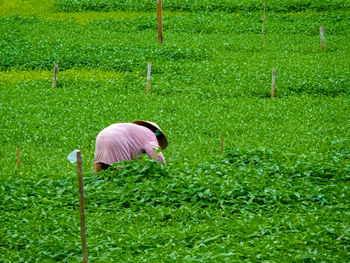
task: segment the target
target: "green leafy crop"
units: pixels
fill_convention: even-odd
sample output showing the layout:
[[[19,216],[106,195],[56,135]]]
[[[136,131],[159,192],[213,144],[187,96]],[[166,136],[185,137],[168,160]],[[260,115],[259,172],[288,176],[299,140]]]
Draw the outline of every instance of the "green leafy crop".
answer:
[[[241,11],[259,11],[265,2],[269,10],[278,11],[276,12],[315,10],[315,11],[336,10],[340,10],[349,9],[350,5],[347,1],[341,0],[329,0],[323,1],[319,0],[313,1],[309,0],[305,1],[297,0],[286,0],[288,1],[274,0],[267,1],[261,0],[245,0],[241,1],[221,0],[212,1],[208,0],[199,0],[195,1],[187,0],[167,0],[163,5],[165,10],[178,11],[203,12],[207,11],[211,12],[216,11],[234,12]],[[127,0],[116,1],[108,0],[84,0],[80,1],[72,0],[60,0],[55,3],[55,8],[60,11],[70,12],[85,11],[106,11],[119,10],[123,11],[127,10],[140,11],[154,11],[156,8],[156,1],[150,0],[143,0],[139,1]]]
[[[169,255],[175,259],[188,261],[190,257],[213,261],[217,258],[229,260],[254,260],[258,254],[263,259],[277,261],[281,259],[288,260],[295,258],[333,261],[344,260],[350,256],[348,250],[350,233],[347,224],[350,215],[345,208],[349,206],[349,167],[350,154],[348,150],[342,149],[331,151],[325,156],[310,157],[291,155],[280,156],[272,151],[262,150],[243,151],[237,149],[228,151],[222,156],[194,166],[185,164],[181,167],[171,165],[166,167],[146,157],[136,161],[124,162],[96,175],[89,174],[84,178],[86,202],[87,233],[89,255],[92,260],[100,262],[107,260],[152,260],[163,261],[168,259]],[[2,245],[2,260],[24,258],[31,261],[40,261],[48,258],[61,261],[75,261],[79,259],[78,204],[76,180],[71,176],[59,180],[46,175],[35,178],[11,176],[1,183],[2,234],[0,241]]]
[[[65,159],[73,149],[81,149],[83,161],[88,258],[92,262],[350,262],[349,194],[350,160],[350,116],[349,112],[350,70],[350,14],[348,1],[318,1],[280,0],[267,1],[263,40],[262,35],[264,1],[237,1],[175,0],[163,1],[163,45],[157,42],[156,1],[97,1],[39,0],[17,1],[2,0],[0,4],[0,223],[0,262],[81,262],[78,189],[75,166]],[[117,164],[107,171],[93,174],[95,139],[100,130],[113,123],[131,122],[137,119],[150,120],[158,123],[169,141],[169,147],[163,152],[168,166],[162,165],[147,157]],[[271,98],[271,76],[273,68],[277,68],[275,98]],[[146,92],[148,61],[152,62],[150,94]],[[320,26],[325,26],[326,47],[322,49],[320,45]],[[53,68],[58,62],[57,88],[52,88]],[[20,168],[16,165],[18,144]]]

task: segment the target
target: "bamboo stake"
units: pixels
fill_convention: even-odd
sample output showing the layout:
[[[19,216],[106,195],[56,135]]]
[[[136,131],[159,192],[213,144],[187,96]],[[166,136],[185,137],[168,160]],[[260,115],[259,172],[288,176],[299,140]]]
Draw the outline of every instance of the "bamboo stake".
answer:
[[[52,87],[55,88],[56,86],[56,82],[57,74],[58,64],[55,64],[54,70],[54,74]]]
[[[20,143],[18,143],[17,148],[17,167],[20,171],[21,166],[20,153]]]
[[[221,154],[223,154],[224,150],[224,134],[222,134],[221,137]]]
[[[78,150],[76,153],[77,161],[78,173],[79,193],[80,214],[81,228],[81,238],[82,250],[83,262],[86,263],[88,262],[87,253],[86,236],[85,217],[84,196],[83,174],[82,163],[82,156],[80,151]]]
[[[266,2],[264,2],[264,11],[262,17],[261,17],[263,22],[262,23],[261,39],[261,48],[265,47],[264,46],[264,27],[266,15]]]
[[[276,68],[273,68],[272,79],[271,95],[271,98],[274,98],[275,94],[275,84],[276,72]]]
[[[158,41],[161,45],[163,41],[163,32],[162,15],[162,2],[161,0],[157,0],[157,9],[158,25]]]
[[[150,86],[151,70],[151,63],[149,60],[148,64],[147,79],[147,93],[150,93]]]
[[[321,48],[322,50],[325,49],[325,38],[324,34],[325,28],[324,26],[320,26],[320,30],[321,44]]]

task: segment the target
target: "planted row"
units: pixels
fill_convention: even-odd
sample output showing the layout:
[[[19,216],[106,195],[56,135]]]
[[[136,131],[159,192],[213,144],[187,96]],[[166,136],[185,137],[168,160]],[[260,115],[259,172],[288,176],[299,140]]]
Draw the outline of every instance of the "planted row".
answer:
[[[137,37],[137,42],[132,45],[125,45],[115,33],[111,27],[110,30],[105,30],[103,25],[80,26],[74,23],[58,23],[52,22],[48,23],[43,20],[31,19],[16,18],[0,18],[7,26],[0,29],[3,36],[0,46],[1,51],[0,56],[0,70],[16,69],[51,69],[53,63],[59,62],[61,70],[69,69],[73,67],[88,68],[105,68],[112,69],[123,72],[143,70],[143,63],[149,59],[155,59],[166,62],[171,62],[187,60],[188,61],[199,61],[206,60],[208,56],[207,52],[202,49],[194,47],[168,46],[156,46],[151,43],[147,44],[143,43],[144,38],[149,38],[150,34],[146,32]],[[115,36],[116,40],[106,37],[111,34]],[[95,34],[96,39],[91,39],[90,34]],[[77,31],[83,32],[86,34],[73,34]],[[128,40],[132,41],[133,36],[128,36]],[[16,27],[21,23],[25,24],[20,27]],[[54,28],[60,27],[59,32]],[[15,30],[7,30],[8,27]],[[72,34],[66,34],[68,30]],[[74,37],[69,37],[69,35],[74,35]]]
[[[54,8],[59,11],[71,12],[88,11],[106,11],[119,10],[142,11],[156,11],[156,0],[143,0],[139,1],[131,0],[123,0],[119,1],[107,0],[84,0],[80,1],[72,0],[59,0],[55,2]],[[164,2],[163,6],[164,10],[179,11],[206,11],[210,12],[217,11],[233,12],[240,11],[251,11],[262,10],[263,6],[266,1],[262,0],[245,0],[241,1],[223,0],[212,1],[210,0],[199,0],[195,1],[187,0],[170,0]],[[320,0],[315,1],[309,0],[305,1],[295,0],[289,0],[285,1],[281,0],[272,0],[267,2],[267,8],[277,12],[296,11],[313,10],[317,11],[332,10],[342,10],[350,8],[349,2],[344,0],[328,0],[324,1]]]
[[[306,209],[317,208],[327,205],[336,205],[345,201],[334,197],[335,193],[346,192],[343,186],[347,185],[350,177],[348,161],[350,157],[349,151],[345,150],[335,153],[330,153],[327,158],[319,157],[311,160],[304,157],[288,156],[280,158],[271,152],[262,150],[256,150],[249,152],[235,150],[227,152],[225,157],[216,162],[200,164],[192,168],[186,167],[181,169],[172,167],[166,168],[146,159],[136,162],[127,162],[116,165],[114,169],[105,174],[100,174],[106,181],[95,181],[90,202],[95,205],[108,204],[107,208],[115,207],[139,209],[144,206],[161,206],[178,207],[192,205],[204,208],[209,206],[231,211],[252,211],[278,208],[282,209],[294,207],[302,207]],[[95,189],[103,189],[103,194]]]
[[[100,209],[105,210],[129,208],[139,210],[148,207],[164,206],[168,207],[197,206],[201,208],[211,207],[231,211],[251,211],[277,209],[288,209],[292,207],[303,209],[318,209],[324,206],[334,206],[348,203],[344,194],[349,191],[350,169],[349,163],[350,154],[348,150],[342,149],[337,152],[331,152],[325,157],[309,158],[290,155],[280,157],[270,151],[258,150],[247,152],[236,150],[230,151],[224,156],[212,162],[199,164],[193,167],[186,166],[180,167],[164,167],[144,156],[141,160],[116,164],[106,172],[101,172],[96,176],[90,176],[85,179],[87,210],[93,210]],[[43,177],[37,180],[27,179],[9,180],[1,186],[4,194],[2,198],[2,208],[7,211],[27,209],[39,209],[40,207],[69,209],[77,206],[75,182],[71,178],[56,180]]]
[[[146,158],[137,161],[120,163],[105,173],[94,175],[86,172],[85,183],[86,210],[89,258],[99,262],[108,260],[157,259],[162,262],[170,257],[185,262],[191,257],[211,261],[219,258],[228,261],[232,260],[255,259],[258,252],[263,259],[292,259],[298,258],[335,261],[349,257],[349,233],[348,220],[350,169],[350,151],[343,148],[335,148],[325,155],[298,156],[291,154],[278,154],[265,150],[231,150],[209,162],[192,166],[187,163],[177,166],[170,165],[166,167]],[[1,260],[41,262],[46,259],[54,261],[80,261],[78,192],[77,181],[73,176],[56,179],[54,174],[40,173],[32,176],[16,173],[3,179],[0,184],[0,208],[2,212],[0,227]],[[310,245],[320,252],[310,254]]]
[[[343,34],[347,24],[347,15],[343,13],[327,17],[326,21],[335,25],[326,33],[333,34],[331,42],[327,42],[326,52],[321,52],[319,45],[318,26],[323,19],[321,15],[298,18],[291,16],[279,16],[271,20],[270,29],[276,30],[279,23],[285,26],[280,31],[291,34],[276,34],[267,30],[264,50],[260,48],[260,37],[258,33],[260,29],[259,19],[254,15],[239,15],[233,19],[228,15],[217,14],[169,17],[167,43],[159,47],[156,41],[156,31],[146,29],[136,34],[127,33],[125,24],[130,25],[132,31],[143,25],[155,25],[148,16],[135,19],[115,20],[101,20],[81,25],[73,22],[55,22],[32,18],[13,17],[0,19],[4,26],[0,30],[3,37],[0,43],[0,70],[18,69],[22,70],[33,69],[53,70],[53,65],[58,62],[60,71],[72,68],[100,68],[122,72],[141,72],[146,77],[147,61],[152,61],[152,85],[157,81],[156,85],[161,87],[160,93],[167,94],[172,91],[199,90],[206,96],[243,96],[268,97],[271,80],[271,68],[277,67],[276,83],[278,96],[302,93],[318,94],[334,96],[340,93],[348,93],[349,73],[349,61],[346,54],[347,48]],[[130,85],[140,85],[140,77],[128,79]],[[308,20],[312,23],[302,31],[303,26]],[[57,82],[61,87],[65,83]],[[294,34],[297,30],[301,34]],[[155,41],[151,42],[153,36]],[[232,33],[227,33],[232,29]]]

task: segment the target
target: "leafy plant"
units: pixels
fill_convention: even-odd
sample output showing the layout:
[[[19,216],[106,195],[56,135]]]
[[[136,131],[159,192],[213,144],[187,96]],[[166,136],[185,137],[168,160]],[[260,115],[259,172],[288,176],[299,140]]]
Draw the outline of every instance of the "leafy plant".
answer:
[[[349,179],[350,175],[349,132],[349,6],[347,1],[268,1],[265,25],[264,48],[260,45],[263,1],[164,1],[164,44],[157,44],[156,1],[55,1],[48,1],[38,6],[39,0],[11,1],[0,1],[0,84],[2,93],[0,105],[2,131],[0,135],[0,262],[81,262],[78,190],[75,166],[65,159],[73,149],[80,149],[83,155],[84,183],[89,261],[98,262],[185,262],[189,261],[212,262],[287,262],[292,261],[349,262]],[[163,152],[168,165],[164,166],[146,157],[114,165],[109,171],[92,174],[95,140],[99,131],[112,123],[133,121],[137,119],[156,121],[168,137],[169,147]],[[271,70],[277,66],[276,98],[270,99]],[[320,50],[319,25],[326,25],[326,50]],[[151,93],[145,93],[148,60],[152,62]],[[59,63],[57,87],[52,89],[53,63]],[[19,142],[21,169],[16,167],[16,150]],[[224,153],[220,154],[220,136],[224,134]]]
[[[280,156],[274,152],[262,149],[247,151],[235,149],[206,163],[181,167],[170,165],[166,167],[146,157],[138,160],[117,164],[106,172],[95,175],[88,173],[84,180],[85,188],[89,257],[97,261],[126,259],[164,260],[169,257],[186,260],[192,257],[212,260],[216,258],[239,259],[254,259],[258,253],[261,258],[272,259],[296,257],[333,260],[348,258],[349,232],[347,226],[349,214],[341,208],[350,206],[347,196],[349,189],[349,165],[350,153],[346,148],[330,152],[325,156],[310,157],[291,155]],[[80,253],[78,249],[79,240],[77,184],[75,177],[56,179],[49,175],[40,175],[40,177],[26,176],[22,178],[11,176],[2,181],[1,208],[3,212],[1,227],[2,260],[25,258],[31,261],[38,261],[48,258],[65,261],[78,260]],[[309,243],[306,248],[300,247],[300,241]],[[310,249],[320,252],[310,254]],[[233,252],[240,249],[240,253]]]
[[[203,12],[207,11],[211,12],[216,11],[234,12],[239,11],[252,11],[261,10],[264,3],[266,2],[269,10],[280,12],[313,10],[317,11],[334,10],[340,10],[349,9],[349,3],[343,0],[311,1],[290,0],[286,1],[276,0],[267,1],[259,0],[247,0],[241,1],[219,0],[215,1],[203,0],[192,1],[188,0],[170,0],[163,3],[165,10],[179,11]],[[88,10],[93,11],[131,10],[136,11],[144,10],[153,11],[156,9],[156,1],[150,0],[133,1],[129,0],[116,1],[108,0],[85,0],[81,1],[71,0],[60,0],[55,2],[55,8],[59,11],[71,12],[86,11]]]

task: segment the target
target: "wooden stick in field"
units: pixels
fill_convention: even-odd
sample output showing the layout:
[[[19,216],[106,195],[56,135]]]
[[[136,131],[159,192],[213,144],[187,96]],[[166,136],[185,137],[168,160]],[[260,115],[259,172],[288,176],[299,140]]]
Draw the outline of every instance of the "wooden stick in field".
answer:
[[[149,60],[148,64],[147,79],[147,93],[150,93],[150,86],[151,70],[151,63]]]
[[[275,84],[276,72],[276,68],[273,68],[272,79],[271,95],[271,98],[274,98],[275,94]]]
[[[78,173],[79,193],[80,212],[81,226],[81,238],[82,250],[83,262],[86,263],[88,262],[87,253],[86,236],[85,217],[84,196],[83,174],[82,163],[82,156],[80,151],[78,150],[76,153],[77,161]]]
[[[224,134],[222,134],[221,137],[221,154],[223,154],[224,150]]]
[[[261,39],[261,48],[265,47],[264,46],[264,27],[266,15],[266,2],[264,2],[264,11],[262,17],[261,17],[263,22],[262,23]]]
[[[321,48],[322,50],[325,49],[325,38],[324,34],[325,28],[324,26],[320,26],[320,30],[321,44]]]
[[[21,167],[20,152],[20,143],[18,143],[17,148],[17,166],[19,170]]]
[[[58,64],[55,64],[54,70],[54,74],[52,87],[55,88],[56,86],[56,82],[57,74]]]
[[[157,9],[158,25],[158,40],[161,45],[163,41],[163,31],[162,14],[162,2],[161,0],[157,0]]]

